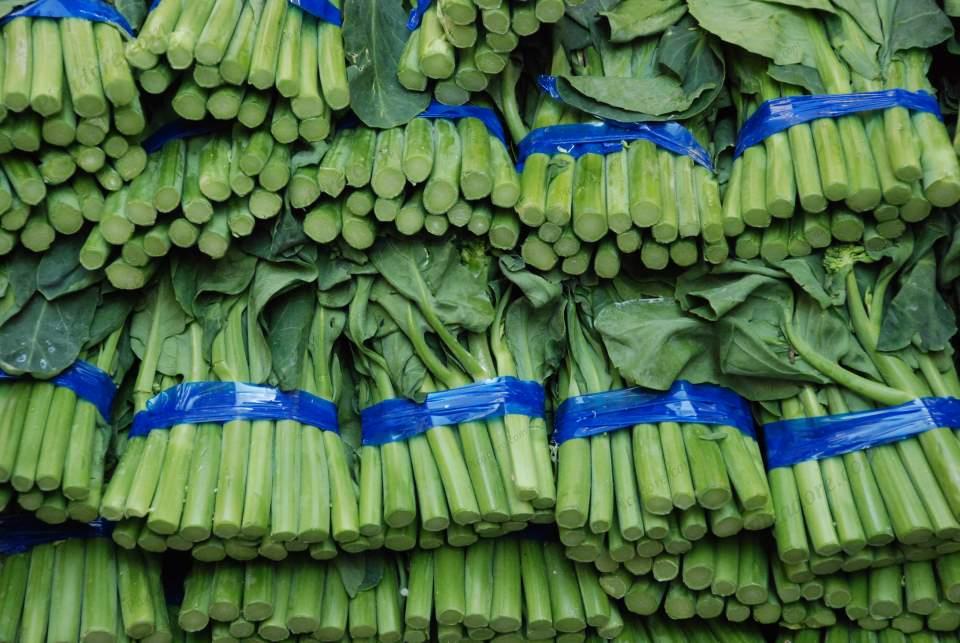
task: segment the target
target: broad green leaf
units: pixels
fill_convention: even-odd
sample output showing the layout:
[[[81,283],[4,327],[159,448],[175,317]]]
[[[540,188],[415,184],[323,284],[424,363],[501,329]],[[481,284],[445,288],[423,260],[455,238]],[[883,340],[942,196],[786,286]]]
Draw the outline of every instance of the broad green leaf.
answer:
[[[773,60],[776,65],[802,64],[816,69],[816,57],[804,20],[804,11],[796,8],[761,0],[688,0],[688,8],[700,26],[726,42]]]
[[[505,317],[505,338],[515,361],[519,378],[545,382],[558,367],[566,349],[565,332],[565,312],[566,302],[562,299],[558,299],[552,304],[536,308],[528,299],[520,298],[509,304]]]
[[[878,11],[883,29],[884,63],[901,52],[910,49],[929,49],[953,36],[953,28],[950,20],[934,0],[878,0]]]
[[[0,338],[0,368],[12,374],[28,373],[43,378],[51,377],[62,371],[76,361],[88,337],[98,301],[96,287],[85,291],[81,291],[50,301],[38,294],[33,296],[25,307],[4,325]]]
[[[131,338],[131,346],[135,354],[142,359],[149,339],[151,327],[155,318],[161,344],[169,337],[176,336],[184,331],[189,320],[189,316],[180,305],[174,295],[174,288],[167,284],[159,284],[147,293],[145,301],[132,317],[130,330]],[[164,275],[163,280],[167,279]]]
[[[409,33],[406,27],[407,14],[402,3],[391,0],[364,0],[360,2],[346,2],[344,8],[344,42],[351,97],[351,107],[363,123],[370,127],[386,129],[404,124],[424,110],[430,102],[430,94],[426,92],[411,92],[400,84],[397,77],[397,67]]]
[[[9,255],[0,265],[0,272],[3,276],[6,284],[3,294],[0,298],[0,327],[4,326],[8,320],[19,312],[26,305],[37,290],[37,281],[36,277],[40,256],[34,253],[19,249]]]
[[[522,258],[514,255],[502,255],[499,260],[500,273],[510,282],[520,288],[524,295],[535,308],[539,308],[560,297],[562,293],[562,281],[558,276],[554,275],[536,273],[526,269],[526,265]]]
[[[384,560],[382,553],[374,550],[360,555],[338,555],[335,560],[340,576],[348,595],[353,599],[361,591],[372,589],[378,585],[383,576]]]
[[[134,307],[135,299],[131,297],[128,292],[115,290],[103,293],[90,327],[88,340],[84,348],[88,349],[101,343],[115,330],[124,324]]]
[[[37,268],[36,278],[38,290],[49,300],[84,289],[100,281],[103,277],[103,270],[89,271],[82,266],[79,261],[79,254],[85,238],[81,235],[72,235],[59,240],[43,255]]]
[[[266,313],[267,337],[272,359],[273,373],[277,380],[279,387],[284,390],[293,390],[301,388],[303,361],[306,357],[310,331],[315,307],[315,300],[312,288],[297,288],[282,295],[269,305]]]
[[[895,351],[905,348],[914,342],[924,352],[946,350],[957,330],[956,316],[937,289],[936,261],[932,252],[928,253],[908,269],[905,274],[900,275],[900,289],[885,307],[878,348],[882,351]]]
[[[626,42],[638,37],[653,35],[661,32],[681,18],[687,11],[685,3],[680,0],[624,0],[611,10],[601,13],[609,22],[612,42]]]
[[[816,69],[801,64],[789,65],[776,65],[771,63],[767,69],[767,73],[775,80],[779,82],[798,86],[805,89],[812,94],[823,94],[827,93],[825,88],[822,83],[819,73]]]

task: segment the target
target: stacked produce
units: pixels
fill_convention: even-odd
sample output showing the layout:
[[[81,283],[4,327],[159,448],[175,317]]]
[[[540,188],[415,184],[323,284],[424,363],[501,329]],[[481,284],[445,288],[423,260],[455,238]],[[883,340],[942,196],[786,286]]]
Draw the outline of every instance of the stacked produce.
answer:
[[[442,641],[483,640],[511,634],[527,641],[566,637],[579,633],[602,639],[637,641],[647,627],[653,636],[679,635],[677,627],[659,619],[639,620],[626,615],[603,593],[597,575],[589,566],[566,561],[559,546],[530,539],[510,537],[480,542],[464,549],[443,546],[433,550],[418,550],[409,556],[339,558],[334,562],[319,562],[294,556],[280,564],[223,562],[212,565],[195,565],[188,575],[178,621],[184,632],[211,631],[214,640],[227,636],[242,639],[258,635],[262,640],[283,641],[294,634],[320,641],[340,641],[344,636],[385,641]],[[724,641],[736,635],[751,638],[757,634],[721,623],[691,621],[683,627],[690,632]]]
[[[341,237],[350,246],[364,251],[389,229],[409,237],[423,232],[438,237],[461,227],[478,236],[488,236],[497,247],[511,248],[516,244],[520,226],[511,210],[519,195],[519,182],[496,113],[485,107],[450,108],[434,104],[420,117],[412,119],[407,125],[378,131],[361,126],[340,128],[324,152],[295,165],[286,193],[292,207],[306,209],[303,220],[304,232],[316,242],[325,244]]]
[[[719,538],[733,537],[743,530],[768,529],[774,522],[773,506],[759,450],[745,402],[717,388],[697,389],[682,383],[662,397],[639,389],[622,390],[624,379],[632,383],[632,369],[644,370],[657,355],[633,356],[630,368],[622,367],[623,353],[614,358],[614,346],[604,346],[599,322],[605,308],[620,299],[629,304],[628,295],[644,285],[619,278],[609,290],[580,293],[567,307],[568,354],[558,378],[554,439],[559,443],[557,477],[557,520],[561,539],[574,559],[594,561],[601,557],[645,566],[641,558],[676,562],[676,556],[697,548],[700,540],[710,533]],[[686,414],[670,414],[671,404],[687,408]]]
[[[0,639],[7,641],[80,641],[86,643],[108,640],[128,639],[154,641],[171,640],[170,618],[161,580],[161,561],[157,557],[137,551],[125,551],[115,548],[106,536],[110,526],[102,523],[87,525],[76,523],[60,528],[53,528],[14,516],[2,519],[3,534],[0,544],[0,597]]]
[[[701,27],[735,48],[727,52],[733,72],[734,101],[740,134],[724,202],[725,211],[739,212],[745,225],[764,228],[763,235],[783,239],[795,236],[799,227],[828,225],[825,212],[830,202],[843,202],[848,209],[865,217],[865,226],[885,238],[900,236],[905,224],[924,220],[934,207],[949,207],[960,201],[960,168],[927,77],[934,47],[952,35],[950,19],[931,3],[920,2],[897,8],[881,3],[868,3],[857,7],[825,5],[814,8],[753,1],[744,4],[695,0],[688,3],[689,11]],[[730,20],[731,9],[747,11],[747,28]],[[866,97],[848,97],[850,93],[877,92]],[[765,101],[773,101],[773,108],[764,108]]]
[[[462,105],[469,101],[472,94],[484,92],[499,74],[511,65],[510,54],[519,45],[522,38],[536,34],[542,25],[555,23],[563,17],[566,8],[563,0],[483,0],[479,2],[459,0],[412,0],[413,9],[407,22],[410,33],[403,48],[397,70],[397,79],[402,86],[411,91],[424,92],[432,84],[433,95],[439,102],[450,105]]]
[[[912,643],[949,643],[956,640],[956,633],[933,632],[924,630],[911,633],[905,636],[892,635],[886,637],[883,632],[878,635],[868,632],[859,632],[856,627],[846,623],[840,623],[826,630],[817,630],[805,629],[793,631],[794,630],[781,629],[777,637],[777,643],[818,643],[822,641],[845,640],[863,633],[871,639],[886,640],[908,641]]]

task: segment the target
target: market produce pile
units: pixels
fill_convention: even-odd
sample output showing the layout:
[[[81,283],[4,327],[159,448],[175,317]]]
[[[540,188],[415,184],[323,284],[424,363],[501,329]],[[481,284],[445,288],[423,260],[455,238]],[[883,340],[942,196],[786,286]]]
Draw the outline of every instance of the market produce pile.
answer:
[[[958,3],[921,0],[176,0],[12,0],[0,11],[0,641],[41,642],[490,641],[956,642],[960,619],[960,378],[954,353],[960,286],[960,78],[956,73]]]

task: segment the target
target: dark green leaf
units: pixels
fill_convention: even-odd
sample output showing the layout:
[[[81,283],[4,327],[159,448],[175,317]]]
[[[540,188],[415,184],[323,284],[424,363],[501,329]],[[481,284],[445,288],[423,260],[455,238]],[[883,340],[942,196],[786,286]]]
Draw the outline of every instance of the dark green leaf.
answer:
[[[566,349],[565,334],[565,310],[566,302],[562,299],[558,299],[551,305],[547,305],[536,308],[528,299],[517,299],[508,306],[505,318],[505,337],[516,364],[518,376],[522,379],[545,382],[558,367]]]
[[[21,310],[35,293],[37,288],[36,274],[40,256],[25,250],[19,250],[6,257],[0,268],[0,275],[4,277],[5,286],[3,294],[0,298],[0,326],[5,325],[7,321]]]
[[[526,265],[521,257],[513,255],[502,255],[499,260],[500,270],[504,277],[522,290],[524,295],[536,309],[559,298],[562,293],[562,283],[560,279],[527,270]]]
[[[609,22],[612,42],[626,42],[638,37],[653,35],[661,32],[681,18],[686,12],[686,5],[680,0],[624,0],[611,10],[601,13]]]
[[[423,111],[431,101],[429,93],[411,92],[400,84],[397,77],[397,66],[409,33],[406,27],[407,15],[402,3],[391,0],[365,0],[361,2],[346,2],[344,8],[344,41],[351,95],[351,107],[363,123],[370,127],[389,128],[402,125]]]
[[[814,68],[799,64],[789,65],[775,65],[771,63],[768,67],[767,73],[775,80],[779,82],[798,86],[803,88],[812,94],[823,94],[827,93],[823,85],[818,71]]]
[[[38,290],[49,300],[84,289],[100,281],[103,277],[103,270],[88,271],[79,263],[79,254],[85,238],[81,235],[72,235],[59,240],[43,255],[38,267],[36,275]]]
[[[301,380],[302,376],[303,362],[307,355],[307,349],[315,305],[314,293],[311,288],[297,288],[279,297],[269,306],[266,314],[268,331],[267,338],[272,359],[273,372],[281,389],[292,390],[302,388]]]
[[[6,323],[0,336],[0,368],[14,374],[29,373],[39,377],[52,377],[72,364],[78,357],[88,337],[98,301],[96,289],[67,295],[51,302],[39,295],[34,296],[20,312]]]

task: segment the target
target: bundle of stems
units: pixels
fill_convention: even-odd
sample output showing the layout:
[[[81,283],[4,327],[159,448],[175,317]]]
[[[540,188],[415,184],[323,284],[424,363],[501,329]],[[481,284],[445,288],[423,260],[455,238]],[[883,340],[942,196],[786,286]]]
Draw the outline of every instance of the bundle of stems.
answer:
[[[122,157],[108,161],[100,148],[91,148],[74,156],[70,153],[49,148],[37,157],[7,155],[0,158],[0,247],[4,255],[19,246],[34,252],[46,252],[60,236],[68,236],[80,232],[88,222],[95,222],[102,218],[105,198],[123,188],[128,180],[134,180],[146,167],[147,155],[138,144],[129,148]]]
[[[0,128],[4,133],[0,138],[9,141],[15,148],[27,150],[42,139],[52,145],[68,146],[75,142],[85,145],[100,145],[99,140],[117,141],[112,144],[117,145],[126,137],[137,137],[145,128],[146,123],[139,92],[131,69],[124,55],[124,34],[117,25],[78,18],[52,18],[18,17],[3,24],[0,66],[4,69],[0,81]]]
[[[933,207],[949,207],[960,201],[960,168],[944,123],[933,114],[899,107],[814,120],[772,135],[748,149],[734,161],[724,205],[725,211],[740,212],[745,225],[765,228],[777,219],[790,219],[798,209],[815,213],[824,211],[829,202],[843,202],[853,212],[897,209],[899,218],[907,222],[923,220]],[[810,94],[839,94],[894,89],[935,93],[927,77],[931,56],[930,49],[893,49],[905,43],[877,40],[874,30],[852,18],[839,28],[814,9],[804,9],[791,33],[809,55],[813,81],[808,77],[806,87],[776,81],[780,76],[765,66],[774,52],[759,50],[725,32],[717,35],[731,37],[733,43],[761,54],[764,58],[754,57],[736,49],[731,57],[740,95],[737,101],[740,125],[766,100]],[[692,6],[691,11],[705,29],[713,30],[721,27]],[[865,57],[857,59],[845,50],[845,43],[857,39]],[[935,10],[923,18],[936,25],[946,22],[945,38],[949,33],[949,21]],[[893,28],[883,16],[883,30]],[[882,16],[887,7],[875,10]]]
[[[232,85],[211,89],[199,85],[191,78],[184,78],[175,89],[171,89],[171,107],[176,114],[187,121],[199,121],[208,120],[238,123],[249,130],[267,129],[278,143],[288,144],[301,140],[311,143],[327,139],[333,124],[333,113],[327,108],[315,114],[311,111],[306,111],[297,98],[290,100],[267,91],[246,90]],[[148,93],[159,94],[170,88],[159,83],[149,85]]]
[[[410,33],[400,59],[397,71],[399,82],[410,91],[426,91],[431,81],[434,98],[443,104],[460,105],[467,103],[473,94],[483,92],[508,65],[511,52],[518,47],[522,38],[535,34],[542,24],[557,23],[565,14],[565,4],[563,0],[445,0],[433,4],[426,10],[418,27]]]
[[[313,560],[303,555],[293,555],[282,563],[274,564],[262,560],[247,562],[226,561],[214,564],[195,564],[186,577],[184,597],[176,620],[186,633],[209,632],[213,640],[226,635],[240,640],[295,641],[327,641],[358,640],[401,641],[404,629],[402,584],[404,577],[402,561],[392,554],[377,559],[378,577],[358,587],[340,568],[364,564],[360,558],[325,562]]]
[[[705,535],[709,523],[720,533],[734,533],[747,523],[756,528],[767,528],[773,523],[773,507],[759,448],[754,438],[733,427],[663,422],[637,425],[584,438],[573,438],[560,444],[558,454],[556,520],[565,544],[577,546],[602,534],[640,546],[646,542],[669,540],[684,532]],[[592,326],[592,313],[587,302],[579,306],[572,304],[566,309],[569,349],[564,369],[558,375],[556,406],[568,398],[622,388],[622,378],[610,363],[601,340]]]
[[[106,538],[66,539],[60,542],[35,545],[27,551],[4,557],[0,571],[0,593],[4,598],[0,607],[0,641],[38,641],[91,643],[122,640],[171,641],[171,626],[161,578],[161,561],[153,555],[118,549]]]
[[[935,561],[919,561],[900,563],[887,561],[883,566],[852,573],[837,573],[825,576],[809,576],[802,582],[790,580],[774,563],[773,576],[776,593],[782,605],[783,620],[787,625],[813,627],[808,622],[812,614],[830,610],[835,611],[834,620],[842,621],[844,617],[862,629],[872,631],[890,629],[910,634],[925,629],[936,631],[950,631],[960,625],[960,576],[960,556],[953,554]]]
[[[902,440],[863,450],[773,469],[769,473],[777,517],[775,532],[779,557],[789,564],[840,554],[855,555],[866,547],[877,547],[895,542],[912,547],[936,548],[960,539],[960,442],[951,428],[936,428]],[[784,333],[796,353],[833,382],[818,395],[817,387],[804,384],[798,397],[781,401],[782,418],[812,417],[901,404],[923,396],[956,396],[960,390],[955,365],[940,351],[929,350],[921,342],[897,352],[881,350],[881,336],[896,324],[897,332],[918,333],[929,320],[906,318],[887,319],[898,310],[889,301],[899,278],[904,296],[911,296],[913,266],[936,268],[934,254],[927,244],[905,238],[895,261],[886,264],[882,272],[853,270],[856,263],[870,258],[858,247],[833,248],[827,251],[824,264],[846,299],[846,309],[838,308],[870,363],[872,374],[857,373],[829,359],[801,333],[798,319],[785,320]],[[918,296],[936,304],[937,293],[924,292]]]
[[[4,409],[0,423],[0,481],[5,488],[6,504],[15,496],[22,509],[36,512],[44,522],[59,523],[69,518],[91,520],[95,518],[104,480],[105,453],[110,442],[110,418],[103,418],[94,404],[80,397],[72,390],[44,380],[23,379],[0,384],[0,408]],[[124,376],[118,366],[119,345],[124,329],[122,324],[97,345],[89,347],[80,357],[119,380]]]
[[[934,642],[953,643],[957,637],[955,632],[948,630],[933,630],[919,629],[899,635],[888,630],[877,632],[866,630],[848,622],[840,622],[826,629],[820,629],[788,627],[781,627],[776,638],[776,643],[816,643],[832,641],[845,641],[860,637],[868,640],[885,641],[908,641],[912,643],[921,643]]]
[[[488,287],[488,257],[478,256],[469,264],[451,242],[415,243],[385,238],[369,254],[380,278],[359,277],[350,311],[348,334],[354,345],[358,369],[366,379],[364,406],[401,396],[417,399],[434,392],[457,388],[503,375],[542,381],[551,372],[559,342],[546,335],[525,334],[524,322],[504,325],[506,316],[531,314],[505,296],[495,311]],[[545,422],[524,415],[512,414],[463,422],[456,426],[435,426],[409,438],[361,447],[360,528],[376,535],[386,526],[405,529],[417,520],[427,532],[466,527],[480,535],[494,536],[523,527],[556,501]],[[440,305],[446,288],[457,288],[464,300]]]
[[[232,109],[267,111],[276,94],[275,120],[281,111],[309,136],[325,121],[329,127],[330,111],[349,107],[350,97],[341,27],[321,20],[287,0],[231,0],[227,2],[208,0],[186,3],[179,0],[163,0],[151,9],[136,39],[126,44],[126,58],[138,72],[138,80],[145,91],[158,95],[180,80],[174,101],[184,103],[182,109],[198,118],[208,111],[217,118],[234,118],[228,114]],[[339,9],[341,0],[330,0]],[[259,103],[245,108],[237,104]]]
[[[292,420],[235,420],[220,424],[181,424],[130,438],[101,502],[101,515],[109,520],[146,519],[124,524],[113,537],[125,546],[164,550],[170,541],[175,549],[193,549],[196,557],[223,557],[226,539],[235,539],[238,552],[297,540],[303,548],[315,544],[332,547],[334,542],[346,543],[358,538],[357,513],[347,452],[338,433],[300,424]],[[182,378],[173,377],[168,365],[161,366],[161,353],[171,330],[169,307],[178,305],[172,297],[170,282],[163,278],[141,319],[147,330],[134,392],[134,410],[141,411],[153,394],[180,383],[209,381],[210,371],[220,382],[254,382],[263,375],[264,349],[247,345],[248,318],[257,314],[245,298],[225,302],[223,326],[213,339],[209,366],[200,322],[191,320],[179,341]],[[339,332],[331,310],[316,304],[310,327],[308,352],[302,363],[300,389],[336,403],[339,392],[339,371],[332,350]],[[215,536],[217,541],[207,543],[214,553],[198,552],[195,543],[205,543]]]

